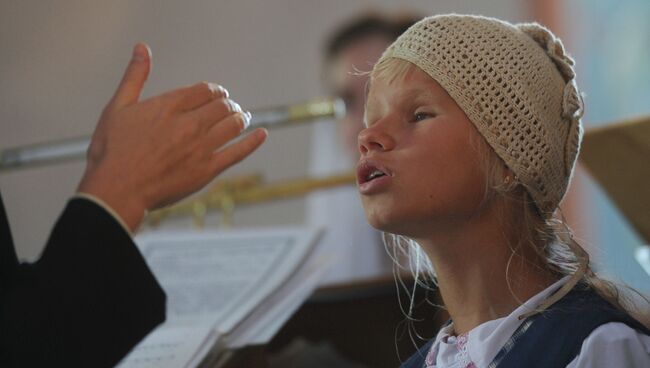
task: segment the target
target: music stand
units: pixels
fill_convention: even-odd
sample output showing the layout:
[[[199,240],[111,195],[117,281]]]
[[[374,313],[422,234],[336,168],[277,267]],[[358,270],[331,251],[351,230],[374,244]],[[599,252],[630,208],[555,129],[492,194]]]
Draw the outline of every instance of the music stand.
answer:
[[[580,160],[641,237],[646,244],[650,243],[650,117],[643,117],[617,122],[587,131],[584,137],[580,155]],[[636,258],[650,275],[650,247],[646,245],[638,248],[636,252]]]

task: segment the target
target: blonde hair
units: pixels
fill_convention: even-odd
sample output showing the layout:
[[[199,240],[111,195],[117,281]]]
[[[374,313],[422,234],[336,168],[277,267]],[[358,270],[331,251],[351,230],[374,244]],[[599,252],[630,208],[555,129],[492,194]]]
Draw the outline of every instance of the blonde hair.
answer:
[[[486,180],[484,202],[499,197],[511,204],[508,209],[511,213],[502,213],[502,227],[519,231],[516,244],[509,244],[513,255],[527,247],[538,257],[532,264],[543,272],[549,272],[558,278],[565,276],[573,276],[562,289],[550,297],[534,311],[519,318],[524,318],[544,310],[562,297],[579,282],[591,288],[611,304],[626,312],[646,326],[650,327],[650,315],[632,299],[630,292],[638,294],[646,305],[650,302],[646,297],[629,287],[615,284],[596,275],[589,264],[589,256],[573,237],[572,231],[566,224],[560,210],[549,216],[540,212],[528,190],[517,179],[504,183],[504,179],[511,171],[481,135],[475,135],[480,138],[470,140],[471,148],[475,149],[481,158]],[[383,237],[386,250],[392,259],[394,266],[394,273],[398,286],[405,289],[410,300],[407,308],[401,307],[410,325],[414,320],[411,315],[414,305],[415,288],[420,287],[434,289],[437,285],[435,270],[423,249],[413,240],[401,235],[384,233]],[[371,81],[379,79],[390,83],[402,78],[417,66],[402,59],[390,58],[377,65],[370,74]],[[415,280],[412,291],[403,281],[401,275],[407,270],[411,272]],[[506,274],[506,278],[510,284],[511,275]]]

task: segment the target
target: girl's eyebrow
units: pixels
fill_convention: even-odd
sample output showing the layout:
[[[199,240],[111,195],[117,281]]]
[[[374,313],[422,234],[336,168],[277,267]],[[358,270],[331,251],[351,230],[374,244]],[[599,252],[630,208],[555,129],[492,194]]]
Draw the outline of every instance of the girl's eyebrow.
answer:
[[[428,99],[433,101],[437,101],[440,99],[428,89],[412,88],[403,93],[400,97],[402,100],[411,101],[422,99]]]
[[[440,104],[441,98],[440,94],[435,94],[430,88],[413,87],[409,88],[398,96],[399,100],[399,104],[416,104],[423,103],[422,100],[426,100],[426,104],[433,104],[437,105]],[[369,92],[371,85],[371,79],[369,78],[366,82],[364,107],[363,122],[364,126],[368,128],[368,103],[371,102]]]

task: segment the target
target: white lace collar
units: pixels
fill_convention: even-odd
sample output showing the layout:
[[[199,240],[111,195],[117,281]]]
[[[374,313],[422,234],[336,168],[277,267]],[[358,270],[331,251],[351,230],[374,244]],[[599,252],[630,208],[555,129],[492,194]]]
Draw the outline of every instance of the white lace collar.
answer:
[[[519,320],[519,316],[532,310],[563,285],[570,277],[566,276],[531,298],[507,316],[486,322],[476,327],[465,334],[457,336],[453,336],[453,323],[442,328],[437,335],[433,344],[426,358],[426,367],[439,368],[463,368],[486,367],[493,360],[504,345],[523,321]]]

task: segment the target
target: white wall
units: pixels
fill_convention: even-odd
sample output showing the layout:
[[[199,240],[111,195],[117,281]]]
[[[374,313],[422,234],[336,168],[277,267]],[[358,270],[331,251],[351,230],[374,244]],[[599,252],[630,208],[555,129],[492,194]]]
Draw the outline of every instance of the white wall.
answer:
[[[452,12],[483,14],[515,21],[526,20],[524,1],[508,0],[480,1],[396,1],[304,0],[158,1],[152,0],[72,1],[3,0],[0,4],[0,147],[4,148],[42,141],[90,134],[101,109],[112,93],[129,58],[132,45],[141,40],[149,43],[153,50],[154,66],[145,94],[149,96],[177,86],[207,80],[223,83],[244,107],[250,109],[299,101],[322,94],[319,80],[321,48],[325,35],[337,24],[362,10],[377,6],[392,10],[419,9],[425,14]],[[32,259],[40,253],[53,223],[75,188],[84,166],[81,161],[47,167],[0,173],[0,185],[20,258]],[[260,172],[270,181],[304,175],[307,170],[310,126],[274,130],[268,143],[253,157],[224,175]],[[295,199],[240,210],[236,218],[238,225],[272,225],[302,222],[303,200]]]

